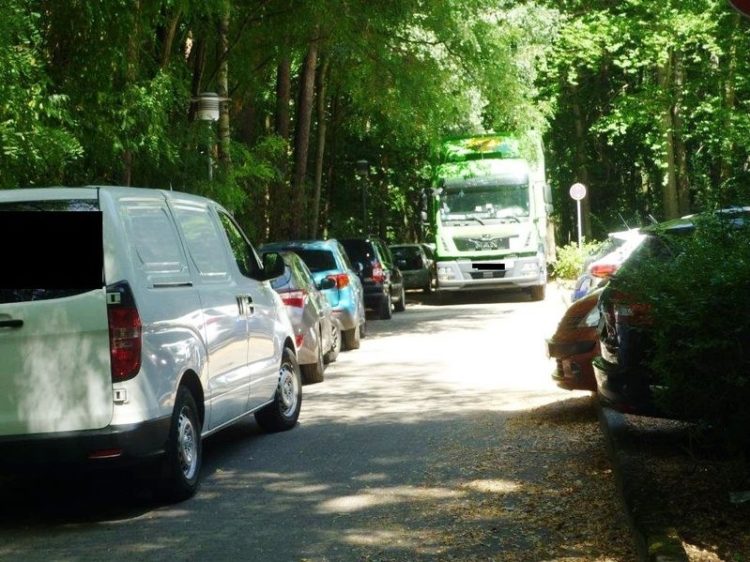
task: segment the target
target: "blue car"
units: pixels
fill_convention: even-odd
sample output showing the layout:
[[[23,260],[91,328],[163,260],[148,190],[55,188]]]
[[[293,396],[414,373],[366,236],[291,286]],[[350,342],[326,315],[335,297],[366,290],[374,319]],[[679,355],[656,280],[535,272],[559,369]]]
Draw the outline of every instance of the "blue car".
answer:
[[[338,319],[342,336],[341,349],[347,350],[360,348],[360,338],[364,337],[366,325],[362,283],[351,264],[344,249],[336,239],[327,240],[299,241],[288,241],[268,243],[260,248],[261,252],[270,252],[291,251],[300,256],[311,272],[316,284],[320,287],[323,280],[328,278],[334,281],[334,287],[321,290],[331,306],[334,317]]]

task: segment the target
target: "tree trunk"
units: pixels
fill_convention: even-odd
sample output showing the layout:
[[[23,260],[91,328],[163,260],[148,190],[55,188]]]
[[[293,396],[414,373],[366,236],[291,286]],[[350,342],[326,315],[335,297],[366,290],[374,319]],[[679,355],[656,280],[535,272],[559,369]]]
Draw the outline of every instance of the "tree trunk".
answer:
[[[296,238],[301,236],[306,232],[305,223],[305,180],[307,169],[314,88],[318,43],[316,38],[309,47],[301,69],[294,146],[294,167],[291,188],[291,204],[292,214],[290,228],[291,235]]]
[[[192,60],[193,73],[191,87],[191,95],[196,96],[201,92],[205,68],[206,52],[206,42],[204,37],[196,37],[192,48],[190,51],[190,57]],[[196,104],[190,104],[189,121],[195,120]]]
[[[724,131],[726,135],[726,139],[722,146],[720,169],[720,180],[722,184],[730,179],[733,175],[733,163],[732,159],[734,151],[734,144],[731,140],[733,137],[731,116],[735,110],[736,102],[736,89],[735,82],[738,62],[737,57],[737,31],[739,27],[741,16],[735,13],[731,18],[730,22],[729,41],[730,43],[727,55],[726,70],[726,76],[724,86]]]
[[[326,55],[322,55],[317,76],[317,121],[318,125],[317,136],[317,148],[315,164],[314,193],[313,191],[312,208],[309,227],[309,232],[310,238],[317,239],[320,221],[320,206],[326,135],[327,124],[326,109],[327,101],[326,82],[329,63],[329,59]]]
[[[322,222],[323,226],[322,234],[323,238],[328,238],[330,225],[331,207],[334,200],[335,188],[335,161],[337,153],[338,144],[337,140],[340,121],[340,98],[338,94],[335,94],[332,99],[331,106],[331,117],[330,121],[331,125],[331,142],[329,143],[328,156],[329,165],[326,174],[327,179],[326,184],[327,190]]]
[[[139,27],[141,9],[140,0],[134,0],[133,5],[134,16],[133,17],[134,25],[128,39],[127,56],[124,79],[126,85],[133,84],[137,78],[139,38],[140,25]],[[132,185],[133,163],[133,154],[129,144],[129,138],[123,139],[125,147],[121,156],[123,167],[121,179],[121,185],[128,186]]]
[[[674,115],[672,67],[673,57],[671,51],[668,60],[658,68],[658,77],[661,93],[665,101],[662,113],[661,124],[665,142],[665,159],[666,169],[663,187],[663,206],[664,218],[667,220],[680,217],[677,181],[677,168],[675,158],[675,130]]]
[[[220,104],[220,109],[218,125],[218,159],[220,167],[225,171],[229,168],[231,161],[230,148],[231,140],[229,104],[226,100],[228,96],[228,66],[229,42],[230,0],[223,0],[222,7],[222,12],[219,23],[218,44],[217,54],[218,60],[217,88],[219,97],[225,99]]]
[[[164,40],[162,46],[160,61],[160,66],[162,69],[166,67],[169,62],[176,34],[177,27],[179,23],[182,13],[182,9],[178,6],[170,19],[169,20],[165,32]]]
[[[687,151],[684,140],[682,112],[683,108],[683,91],[685,78],[684,67],[680,53],[674,53],[674,94],[675,98],[674,113],[674,139],[675,161],[677,168],[677,183],[678,213],[680,217],[690,213],[690,189]]]
[[[277,163],[279,178],[269,186],[269,192],[268,196],[270,208],[269,215],[269,238],[273,240],[291,238],[288,229],[290,222],[289,216],[290,212],[289,206],[288,147],[290,131],[290,113],[289,109],[291,96],[291,69],[289,56],[284,53],[277,65],[275,127],[275,134],[283,140],[283,151]]]

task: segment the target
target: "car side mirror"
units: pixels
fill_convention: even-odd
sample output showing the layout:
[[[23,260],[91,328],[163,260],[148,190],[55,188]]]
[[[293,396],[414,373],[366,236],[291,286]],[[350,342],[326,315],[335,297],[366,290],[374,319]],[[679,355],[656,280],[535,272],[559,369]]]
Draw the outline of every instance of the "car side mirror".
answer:
[[[364,266],[362,262],[356,262],[355,265],[356,272],[361,275],[364,271]]]
[[[332,289],[336,287],[336,283],[335,279],[328,277],[322,279],[318,285],[318,289],[321,290],[325,290]]]

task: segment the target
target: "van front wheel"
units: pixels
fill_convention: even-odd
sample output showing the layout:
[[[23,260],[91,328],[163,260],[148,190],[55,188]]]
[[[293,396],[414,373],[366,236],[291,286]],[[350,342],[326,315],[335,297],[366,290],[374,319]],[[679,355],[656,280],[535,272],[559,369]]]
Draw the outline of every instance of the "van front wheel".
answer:
[[[178,389],[166,450],[166,455],[162,469],[162,483],[160,491],[165,500],[176,502],[185,500],[193,496],[198,489],[202,459],[201,425],[195,401],[191,392],[186,387],[182,386]]]

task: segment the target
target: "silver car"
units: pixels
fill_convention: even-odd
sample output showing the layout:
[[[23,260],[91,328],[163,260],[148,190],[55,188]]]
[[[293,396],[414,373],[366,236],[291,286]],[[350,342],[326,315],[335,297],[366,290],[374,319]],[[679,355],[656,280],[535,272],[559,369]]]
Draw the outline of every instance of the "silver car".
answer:
[[[280,252],[284,265],[284,274],[272,281],[271,285],[281,297],[285,306],[293,328],[299,363],[301,368],[303,384],[323,382],[325,365],[335,360],[341,348],[341,336],[339,323],[333,316],[331,306],[321,291],[335,287],[335,281],[328,278],[321,279],[320,286],[317,286],[310,271],[304,261],[295,252]]]

